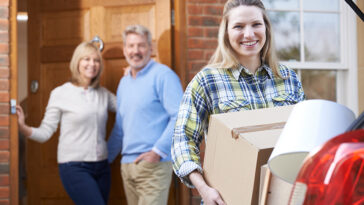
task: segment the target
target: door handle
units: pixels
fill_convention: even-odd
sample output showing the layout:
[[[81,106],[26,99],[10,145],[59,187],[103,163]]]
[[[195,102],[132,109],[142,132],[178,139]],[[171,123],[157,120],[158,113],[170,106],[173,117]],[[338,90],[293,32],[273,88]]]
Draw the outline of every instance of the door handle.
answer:
[[[32,93],[36,93],[37,92],[39,88],[39,84],[38,80],[32,80],[30,86],[30,90]]]
[[[103,51],[104,47],[104,44],[101,38],[97,35],[91,40],[92,44],[94,42],[99,43],[99,48],[100,52]]]

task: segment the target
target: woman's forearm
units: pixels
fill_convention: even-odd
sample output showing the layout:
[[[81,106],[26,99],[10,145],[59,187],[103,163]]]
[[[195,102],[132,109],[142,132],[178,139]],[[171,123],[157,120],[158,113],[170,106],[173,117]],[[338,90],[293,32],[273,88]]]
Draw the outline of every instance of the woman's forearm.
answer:
[[[32,132],[32,128],[25,124],[19,124],[19,130],[23,135],[27,137],[31,136]]]

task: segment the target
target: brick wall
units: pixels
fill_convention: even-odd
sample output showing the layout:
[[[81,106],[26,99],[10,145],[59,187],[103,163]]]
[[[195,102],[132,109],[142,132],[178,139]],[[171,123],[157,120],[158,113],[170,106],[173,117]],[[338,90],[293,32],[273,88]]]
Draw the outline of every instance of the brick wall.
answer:
[[[9,102],[10,94],[9,77],[10,79],[9,70],[9,32],[9,0],[0,0],[0,205],[9,204],[10,196],[10,189],[9,185],[10,181],[9,179],[10,151],[9,147],[10,145],[9,138],[10,140],[9,127]]]
[[[207,63],[214,51],[217,45],[217,41],[218,27],[220,23],[224,2],[225,4],[226,0],[188,0],[186,4],[186,14],[187,52],[188,81],[190,81],[197,72]]]
[[[188,82],[194,77],[196,73],[200,71],[203,66],[205,66],[215,50],[217,46],[217,41],[218,29],[221,19],[224,4],[227,0],[186,0],[186,30],[187,54]],[[192,189],[191,194],[191,205],[198,205],[201,199],[198,193],[195,189]],[[201,154],[203,157],[204,151],[204,144],[201,147]]]

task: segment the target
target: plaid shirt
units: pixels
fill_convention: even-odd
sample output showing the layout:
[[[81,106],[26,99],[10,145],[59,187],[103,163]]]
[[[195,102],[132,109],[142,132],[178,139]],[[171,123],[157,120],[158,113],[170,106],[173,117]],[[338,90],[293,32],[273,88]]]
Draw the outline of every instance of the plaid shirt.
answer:
[[[227,69],[205,68],[196,75],[189,84],[185,91],[183,99],[180,106],[172,144],[172,150],[173,168],[178,177],[189,187],[193,187],[187,176],[194,170],[202,171],[199,154],[200,152],[199,147],[204,135],[207,131],[209,118],[211,114],[234,112],[241,110],[249,110],[279,106],[294,104],[304,100],[305,96],[301,84],[294,71],[282,65],[281,64],[279,69],[283,79],[276,76],[268,66],[264,65],[257,70],[255,75],[241,65],[239,69]]]

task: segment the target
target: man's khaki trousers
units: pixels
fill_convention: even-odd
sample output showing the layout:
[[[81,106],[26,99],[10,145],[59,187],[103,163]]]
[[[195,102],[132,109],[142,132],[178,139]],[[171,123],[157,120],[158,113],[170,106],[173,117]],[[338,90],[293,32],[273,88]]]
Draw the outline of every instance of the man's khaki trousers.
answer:
[[[168,198],[169,188],[171,183],[172,173],[172,166],[171,162],[165,162],[151,163],[144,161],[140,161],[138,164],[134,163],[121,164],[121,173],[123,181],[124,189],[128,204],[129,205],[163,205],[167,204]]]

